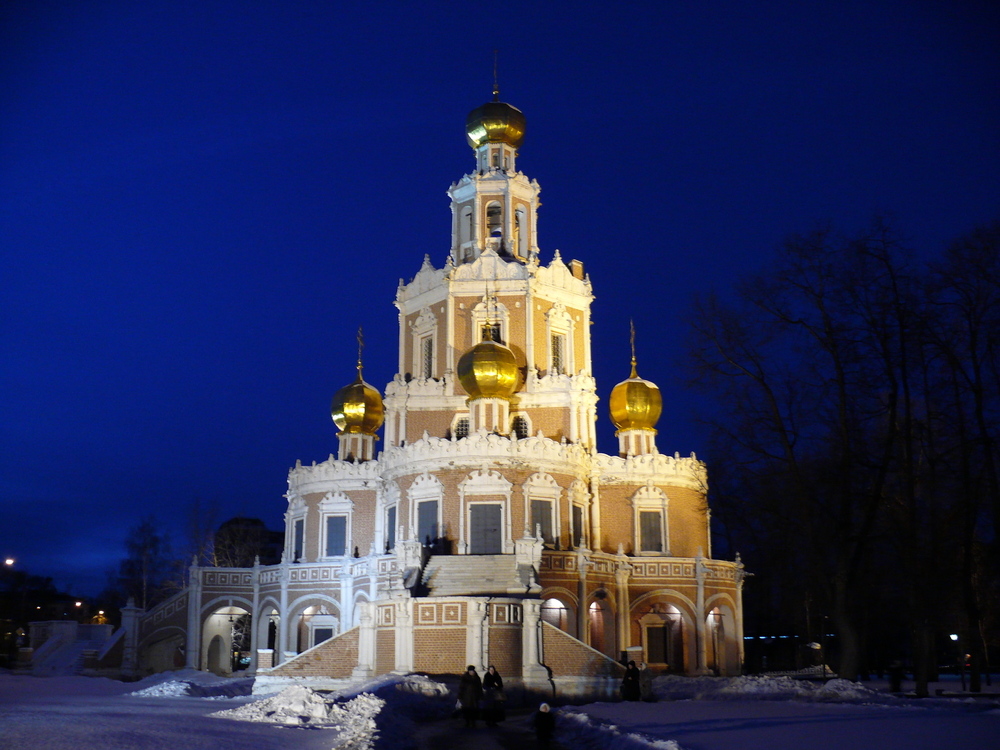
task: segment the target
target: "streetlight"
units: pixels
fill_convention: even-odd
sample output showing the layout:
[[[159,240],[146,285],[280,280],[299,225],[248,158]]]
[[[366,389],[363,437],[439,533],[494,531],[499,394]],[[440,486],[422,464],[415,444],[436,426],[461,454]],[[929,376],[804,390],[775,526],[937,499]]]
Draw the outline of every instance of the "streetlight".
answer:
[[[5,565],[9,567],[13,566],[15,563],[15,559],[14,559],[10,557],[6,557],[4,561]]]
[[[962,691],[965,692],[966,688],[965,669],[964,671],[965,661],[965,657],[963,649],[959,646],[958,651],[960,678],[961,676]],[[958,646],[959,635],[953,633],[948,637]]]

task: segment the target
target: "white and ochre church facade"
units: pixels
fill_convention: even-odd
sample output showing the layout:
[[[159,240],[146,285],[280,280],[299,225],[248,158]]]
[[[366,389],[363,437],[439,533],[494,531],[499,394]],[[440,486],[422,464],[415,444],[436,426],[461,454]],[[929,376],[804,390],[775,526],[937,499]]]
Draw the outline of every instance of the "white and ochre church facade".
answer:
[[[619,442],[618,456],[598,453],[595,426],[599,417],[590,338],[592,287],[580,261],[564,261],[557,252],[546,264],[536,241],[539,185],[516,169],[525,124],[522,112],[495,98],[468,115],[466,133],[475,155],[474,169],[451,186],[451,249],[440,269],[426,255],[414,278],[397,289],[399,368],[382,393],[363,380],[360,356],[355,380],[333,396],[332,414],[339,431],[337,457],[292,467],[288,475],[285,548],[281,564],[240,568],[191,567],[189,588],[135,619],[125,657],[139,672],[182,666],[227,673],[238,651],[258,676],[357,679],[392,672],[461,673],[467,665],[496,665],[504,679],[526,687],[575,693],[610,691],[618,682],[624,653],[656,670],[687,674],[739,674],[742,663],[742,564],[711,558],[706,466],[696,458],[658,453],[655,426],[662,406],[658,387],[632,372],[612,390],[609,409]]]

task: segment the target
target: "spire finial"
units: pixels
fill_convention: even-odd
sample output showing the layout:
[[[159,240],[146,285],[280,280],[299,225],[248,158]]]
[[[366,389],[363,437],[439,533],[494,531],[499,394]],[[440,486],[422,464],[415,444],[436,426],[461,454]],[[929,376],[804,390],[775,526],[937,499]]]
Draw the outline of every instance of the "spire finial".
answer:
[[[635,333],[634,320],[630,318],[630,336],[631,358],[631,378],[637,378],[635,347]]]
[[[498,68],[497,59],[498,61],[498,49],[493,50],[494,55],[493,76],[493,93],[494,101],[499,101]]]
[[[358,349],[358,354],[357,367],[359,380],[361,378],[362,366],[362,354],[364,343],[362,326],[359,326],[357,335]]]

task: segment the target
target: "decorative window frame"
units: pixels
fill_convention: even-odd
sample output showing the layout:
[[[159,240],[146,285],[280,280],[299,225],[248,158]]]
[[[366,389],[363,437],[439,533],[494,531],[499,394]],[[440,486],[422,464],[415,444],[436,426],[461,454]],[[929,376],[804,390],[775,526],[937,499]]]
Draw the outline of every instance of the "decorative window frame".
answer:
[[[434,374],[438,371],[437,340],[436,334],[438,323],[437,318],[429,307],[424,307],[414,321],[410,323],[412,347],[412,354],[411,371],[415,379],[422,380],[434,379]],[[425,347],[428,340],[431,354],[429,373],[426,366]]]
[[[414,539],[423,543],[423,539],[418,539],[418,507],[421,502],[430,501],[437,501],[437,518],[436,523],[438,530],[438,535],[444,537],[446,531],[443,526],[443,508],[444,486],[437,478],[425,471],[415,478],[407,490],[407,496],[409,500],[409,538]]]
[[[285,541],[284,560],[291,562],[301,562],[306,552],[306,522],[307,509],[304,499],[296,493],[291,493],[287,495],[289,505],[285,515],[286,536]],[[302,550],[298,560],[295,554],[295,536],[296,524],[302,521],[302,531],[301,540]]]
[[[319,504],[320,517],[319,542],[320,542],[318,560],[323,561],[329,561],[342,559],[353,555],[353,519],[354,503],[348,496],[341,492],[328,492]],[[345,550],[343,555],[327,555],[328,517],[341,516],[346,517],[345,530]]]
[[[497,504],[501,505],[502,549],[504,554],[514,553],[514,544],[512,539],[510,506],[513,486],[509,481],[496,471],[484,469],[471,472],[458,486],[460,505],[460,520],[458,546],[460,554],[468,554],[470,545],[469,531],[471,527],[471,505],[477,503]],[[481,496],[500,496],[500,500],[474,499]]]
[[[508,308],[494,297],[492,299],[485,295],[483,299],[473,307],[471,313],[472,332],[473,340],[469,346],[474,346],[480,342],[482,329],[487,323],[498,324],[500,329],[501,343],[506,345],[509,340],[509,321],[510,317]]]
[[[450,429],[450,433],[453,439],[457,440],[466,437],[470,434],[471,416],[468,412],[463,413],[457,413],[453,418]],[[464,435],[459,435],[459,427],[464,420]]]
[[[638,556],[670,556],[669,541],[669,498],[663,490],[650,483],[638,489],[631,498],[633,509],[634,554]],[[642,550],[640,515],[642,511],[650,512],[658,511],[660,515],[661,550]]]
[[[570,510],[569,522],[570,530],[570,546],[577,547],[574,543],[577,529],[575,527],[573,509],[579,507],[581,511],[582,527],[579,531],[579,548],[590,549],[590,495],[586,484],[580,480],[575,480],[568,490]]]
[[[551,475],[539,472],[528,478],[522,485],[522,492],[524,499],[525,522],[527,531],[526,536],[533,537],[536,532],[533,522],[532,513],[532,500],[551,501],[552,514],[551,523],[553,541],[546,544],[561,548],[561,501],[563,490]]]
[[[398,485],[393,481],[389,481],[383,490],[378,493],[378,503],[380,511],[377,517],[376,540],[376,550],[379,554],[384,553],[391,533],[393,544],[389,551],[393,551],[402,539],[401,497],[401,493]],[[395,528],[389,529],[389,512],[391,508],[396,508]]]
[[[574,344],[574,321],[563,303],[557,302],[545,313],[546,325],[547,371],[549,375],[572,375],[575,371]],[[562,362],[558,369],[554,367],[555,352],[553,342],[555,337],[560,337],[563,343]]]
[[[516,435],[514,426],[517,419],[522,419],[525,425],[524,436],[517,435],[517,439],[525,439],[532,436],[532,421],[530,415],[526,412],[515,412],[510,415],[510,426],[509,435]]]

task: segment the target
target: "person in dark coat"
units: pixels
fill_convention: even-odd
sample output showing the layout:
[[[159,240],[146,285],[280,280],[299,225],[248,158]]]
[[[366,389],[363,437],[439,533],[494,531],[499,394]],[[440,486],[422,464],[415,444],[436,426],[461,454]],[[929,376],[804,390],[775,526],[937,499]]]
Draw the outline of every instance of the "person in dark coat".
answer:
[[[640,681],[641,677],[640,672],[636,665],[635,661],[629,661],[626,670],[621,686],[621,695],[624,700],[629,701],[639,701],[641,698],[641,686]]]
[[[548,747],[552,739],[555,728],[555,715],[551,712],[549,704],[542,702],[534,718],[534,722],[536,737],[540,746],[544,747]]]
[[[458,697],[466,727],[475,727],[479,703],[483,693],[482,682],[474,666],[470,665],[462,676],[459,684]]]
[[[487,726],[496,726],[499,721],[503,721],[505,717],[504,710],[505,696],[503,692],[503,682],[494,665],[490,665],[483,679],[483,717],[486,722]]]

